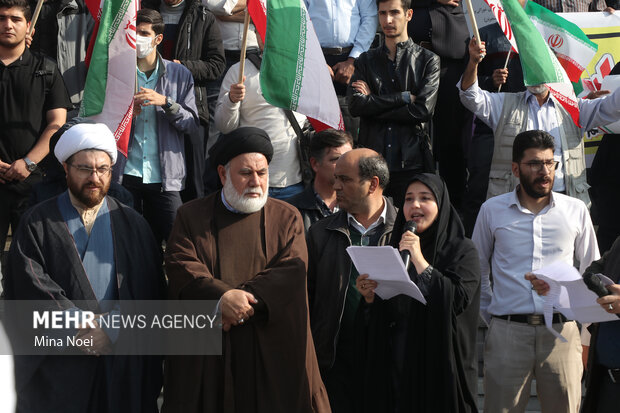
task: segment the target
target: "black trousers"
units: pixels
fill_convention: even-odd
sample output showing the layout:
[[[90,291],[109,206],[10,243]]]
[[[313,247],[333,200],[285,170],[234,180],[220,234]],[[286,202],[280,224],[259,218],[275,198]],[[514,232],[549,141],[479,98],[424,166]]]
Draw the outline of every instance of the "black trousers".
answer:
[[[5,189],[3,185],[0,184],[0,256],[4,255],[3,254],[7,238],[9,228],[10,226],[14,234],[16,230],[21,217],[26,210],[28,206],[29,195],[18,194],[18,193]]]
[[[142,178],[129,175],[123,175],[123,186],[133,195],[134,209],[143,215],[150,226],[157,242],[160,246],[163,240],[167,241],[171,231],[176,215],[177,210],[182,204],[180,192],[176,191],[162,191],[161,184],[143,184]]]

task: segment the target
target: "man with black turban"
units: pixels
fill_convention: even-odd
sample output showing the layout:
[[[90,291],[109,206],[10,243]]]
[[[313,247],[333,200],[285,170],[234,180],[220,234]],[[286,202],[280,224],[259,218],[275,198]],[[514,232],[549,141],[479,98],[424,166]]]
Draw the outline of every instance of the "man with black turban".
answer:
[[[302,218],[296,208],[284,202],[268,197],[268,165],[274,152],[268,135],[259,128],[243,127],[221,136],[209,153],[224,188],[208,197],[186,203],[179,209],[167,247],[165,260],[171,299],[218,300],[223,329],[222,356],[175,356],[167,359],[163,412],[270,412],[330,412],[328,399],[320,377],[309,326],[306,287],[307,255]]]

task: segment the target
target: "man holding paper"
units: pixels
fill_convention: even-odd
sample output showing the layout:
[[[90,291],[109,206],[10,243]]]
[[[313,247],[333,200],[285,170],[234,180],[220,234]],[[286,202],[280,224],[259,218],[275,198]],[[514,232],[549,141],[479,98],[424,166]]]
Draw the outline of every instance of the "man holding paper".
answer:
[[[389,245],[396,213],[392,201],[382,196],[389,179],[388,165],[381,155],[369,149],[355,149],[342,155],[336,164],[334,186],[340,211],[319,221],[310,227],[308,235],[308,288],[310,320],[319,365],[333,412],[362,412],[363,395],[357,355],[363,346],[360,329],[356,324],[356,315],[362,302],[361,295],[354,285],[358,275],[345,249],[351,245],[366,246]]]
[[[517,134],[512,149],[512,173],[520,182],[514,191],[490,199],[482,205],[472,237],[480,255],[481,277],[481,315],[490,324],[485,346],[485,405],[484,412],[523,412],[527,404],[531,380],[535,377],[542,411],[567,412],[578,412],[581,396],[581,380],[582,370],[580,336],[576,322],[567,320],[559,313],[553,315],[553,328],[569,341],[563,343],[545,328],[543,316],[543,300],[524,276],[553,262],[562,261],[570,265],[578,260],[581,273],[594,260],[600,257],[593,228],[586,205],[580,200],[552,191],[557,163],[554,159],[554,138],[548,133],[537,129]],[[535,279],[534,275],[528,275],[528,279]],[[493,287],[489,281],[492,273]]]

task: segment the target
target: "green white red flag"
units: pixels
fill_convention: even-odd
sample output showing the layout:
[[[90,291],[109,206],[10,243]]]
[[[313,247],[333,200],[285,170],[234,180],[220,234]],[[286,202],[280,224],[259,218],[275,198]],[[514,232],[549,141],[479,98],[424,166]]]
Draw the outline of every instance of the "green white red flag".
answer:
[[[327,128],[345,129],[339,105],[326,62],[303,0],[250,0],[248,4],[248,10],[255,26],[264,43],[263,59],[261,65],[260,79],[262,92],[266,101],[275,106],[292,110],[307,116],[317,132]]]
[[[91,53],[87,59],[89,66],[80,113],[80,117],[86,117],[95,121],[106,124],[114,134],[118,150],[127,157],[127,153],[133,109],[133,96],[135,92],[136,70],[136,29],[135,25],[138,2],[134,0],[86,0],[86,4],[96,22],[95,30],[90,49]]]
[[[569,112],[575,124],[579,126],[579,115],[578,102],[569,77],[552,50],[548,47],[547,43],[535,26],[526,12],[517,0],[495,0],[485,0],[498,20],[500,27],[513,47],[519,54],[524,76],[524,82],[527,87],[545,83],[556,100]]]

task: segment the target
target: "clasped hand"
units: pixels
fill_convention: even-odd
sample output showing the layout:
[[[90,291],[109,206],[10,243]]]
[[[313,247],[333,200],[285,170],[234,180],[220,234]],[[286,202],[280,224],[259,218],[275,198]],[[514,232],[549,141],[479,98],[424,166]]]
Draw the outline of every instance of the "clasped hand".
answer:
[[[221,297],[220,304],[222,315],[222,326],[224,331],[229,331],[232,326],[236,326],[240,324],[244,324],[250,317],[254,315],[254,309],[251,304],[257,304],[258,302],[252,293],[239,289],[233,289],[228,291]]]

